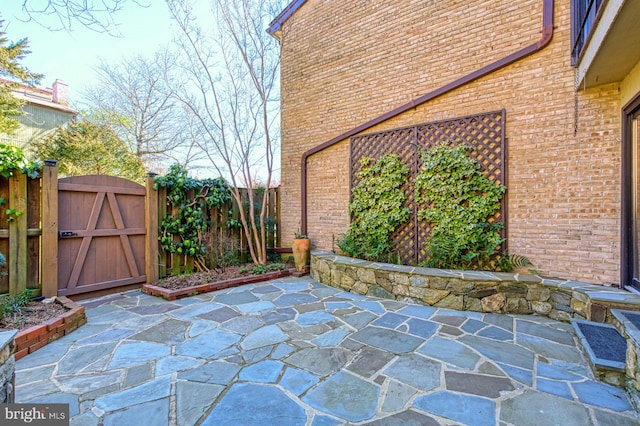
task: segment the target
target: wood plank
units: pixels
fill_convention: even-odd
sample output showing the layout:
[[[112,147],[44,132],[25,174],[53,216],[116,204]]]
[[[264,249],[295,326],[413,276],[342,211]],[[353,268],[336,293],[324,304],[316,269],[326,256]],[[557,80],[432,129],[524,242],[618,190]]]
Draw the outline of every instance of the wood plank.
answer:
[[[69,280],[65,288],[69,290],[75,289],[78,283],[80,274],[83,266],[86,260],[87,254],[93,237],[91,236],[84,237],[76,257]],[[87,231],[94,230],[99,217],[106,194],[103,192],[98,192],[96,196],[87,226]]]
[[[158,261],[159,257],[158,240],[158,191],[153,189],[154,179],[155,174],[149,172],[146,181],[145,216],[146,235],[145,240],[145,271],[147,279],[147,283],[153,283],[159,280],[159,269]]]
[[[102,229],[88,230],[82,229],[74,230],[70,230],[66,229],[59,232],[70,232],[77,235],[62,236],[60,237],[65,239],[76,238],[80,238],[88,236],[99,237],[119,236],[140,235],[145,235],[146,231],[145,228],[128,228],[126,229]]]
[[[107,186],[84,184],[64,183],[60,182],[59,185],[59,190],[62,191],[83,192],[87,192],[92,193],[101,192],[119,194],[140,195],[145,196],[145,188],[141,186],[140,188],[132,188]]]
[[[158,204],[157,224],[159,230],[159,225],[164,219],[167,213],[167,201],[166,188],[159,188],[157,196]],[[163,277],[167,275],[167,266],[170,260],[169,257],[169,253],[164,250],[159,246],[158,249],[160,253],[159,260],[159,276]]]
[[[40,296],[42,284],[41,275],[41,242],[38,233],[34,236],[31,235],[33,230],[39,231],[41,224],[41,188],[42,178],[40,175],[35,178],[27,178],[27,209],[26,213],[27,219],[27,231],[26,229],[27,238],[26,242],[27,246],[26,267],[26,287],[34,291],[34,296]]]
[[[279,186],[278,188],[274,188],[274,192],[276,200],[275,207],[276,211],[275,212],[275,240],[274,247],[283,247],[283,242],[281,232],[281,194]]]
[[[9,244],[9,290],[10,294],[14,295],[27,288],[27,231],[28,227],[27,214],[27,176],[21,173],[17,173],[9,179],[9,196],[8,207],[22,213],[19,217],[12,215],[9,224],[9,231],[10,235]]]
[[[266,191],[268,191],[268,199],[267,218],[271,219],[275,219],[276,207],[275,209],[276,201],[276,194],[274,188],[270,188]],[[275,237],[276,227],[274,224],[273,229],[267,231],[267,248],[271,248],[275,246]]]
[[[60,289],[58,293],[59,295],[64,296],[84,293],[117,287],[134,284],[142,283],[146,283],[146,278],[145,274],[140,276],[115,280],[105,281],[76,287],[73,289]]]
[[[139,274],[134,255],[130,242],[127,235],[120,234],[120,240],[125,256],[131,276],[138,276]],[[117,200],[113,193],[108,193],[107,197],[112,215],[115,223],[118,230],[124,230],[125,227]]]
[[[182,256],[177,252],[175,253],[171,253],[171,275],[180,275],[181,271]],[[171,215],[174,219],[178,217],[179,210],[179,206],[172,206]],[[172,238],[175,243],[180,243],[180,236],[175,234]]]
[[[28,228],[27,231],[27,235],[28,237],[32,237],[41,236],[42,234],[42,230],[38,228]],[[7,229],[0,229],[0,239],[8,239],[9,237],[9,230]]]
[[[27,255],[26,259],[27,263],[27,274],[26,287],[35,291],[33,296],[38,296],[42,295],[42,286],[40,262],[41,250],[41,242],[39,237],[27,237]]]

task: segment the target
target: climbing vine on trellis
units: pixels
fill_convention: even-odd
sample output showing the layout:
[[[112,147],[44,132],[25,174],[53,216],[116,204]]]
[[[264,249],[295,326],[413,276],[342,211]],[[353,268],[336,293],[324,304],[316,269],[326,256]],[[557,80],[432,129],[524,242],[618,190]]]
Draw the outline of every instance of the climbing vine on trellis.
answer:
[[[161,220],[159,241],[162,249],[170,253],[177,253],[193,258],[195,267],[200,270],[208,269],[205,264],[206,244],[205,232],[211,224],[205,212],[214,207],[220,208],[231,199],[230,189],[224,179],[220,178],[201,180],[189,177],[187,171],[181,165],[172,165],[167,175],[154,178],[154,189],[167,188],[167,201],[170,206],[175,207],[174,214],[168,214]]]
[[[483,269],[490,265],[492,257],[498,253],[500,245],[504,241],[499,232],[504,226],[500,222],[492,223],[488,221],[500,208],[500,201],[507,188],[485,177],[475,160],[469,156],[470,147],[462,144],[452,147],[444,143],[429,150],[421,150],[422,167],[415,180],[415,201],[423,207],[418,212],[418,218],[430,222],[431,230],[426,246],[428,257],[424,265],[431,267],[457,269]]]
[[[404,206],[406,197],[402,188],[410,171],[397,154],[386,154],[373,163],[373,159],[365,157],[361,161],[361,169],[358,174],[359,182],[352,190],[352,200],[349,207],[352,218],[350,226],[344,237],[338,244],[341,250],[352,256],[374,261],[390,261],[391,253],[390,237],[397,226],[407,221],[409,217],[409,209]]]

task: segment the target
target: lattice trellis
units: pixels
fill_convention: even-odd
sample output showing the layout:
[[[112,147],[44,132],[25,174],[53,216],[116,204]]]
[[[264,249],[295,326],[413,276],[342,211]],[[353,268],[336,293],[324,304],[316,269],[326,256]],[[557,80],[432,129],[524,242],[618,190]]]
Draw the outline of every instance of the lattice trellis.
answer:
[[[392,237],[394,251],[398,254],[404,263],[417,264],[425,260],[426,254],[422,248],[431,231],[428,223],[417,219],[418,207],[414,200],[413,181],[420,167],[419,148],[429,149],[444,141],[454,145],[463,143],[473,148],[471,154],[476,160],[487,177],[493,181],[503,185],[506,185],[506,150],[505,127],[506,111],[502,110],[423,124],[376,133],[355,136],[350,139],[351,153],[350,159],[351,177],[351,189],[358,184],[358,173],[360,169],[360,160],[364,157],[377,159],[386,154],[397,154],[411,169],[410,177],[403,187],[406,197],[405,205],[412,213],[409,221],[396,229]],[[489,221],[502,221],[505,226],[502,236],[506,235],[506,196],[502,199],[501,208]]]

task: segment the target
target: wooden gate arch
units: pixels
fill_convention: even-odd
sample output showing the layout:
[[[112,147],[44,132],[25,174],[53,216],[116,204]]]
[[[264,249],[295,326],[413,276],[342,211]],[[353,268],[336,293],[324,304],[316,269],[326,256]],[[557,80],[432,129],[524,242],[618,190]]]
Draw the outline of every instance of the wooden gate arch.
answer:
[[[145,199],[147,192],[144,186],[120,177],[100,175],[65,177],[58,180],[58,295],[73,295],[147,282],[145,255],[146,244]]]

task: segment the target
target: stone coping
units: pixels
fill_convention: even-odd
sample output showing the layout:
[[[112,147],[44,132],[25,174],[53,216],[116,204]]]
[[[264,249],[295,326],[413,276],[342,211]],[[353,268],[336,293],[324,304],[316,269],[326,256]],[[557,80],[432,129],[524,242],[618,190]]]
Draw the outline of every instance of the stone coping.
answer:
[[[292,274],[292,270],[283,270],[279,271],[275,271],[262,274],[236,278],[174,290],[150,284],[144,284],[141,289],[146,294],[163,298],[167,300],[175,300],[179,298],[210,292],[216,291],[233,287],[276,279],[286,277]]]
[[[10,347],[14,342],[14,338],[17,333],[17,330],[6,330],[1,332],[0,333],[0,354],[6,347]],[[0,360],[2,360],[2,357],[0,357]]]
[[[640,330],[634,325],[629,318],[625,316],[625,310],[615,310],[611,311],[617,321],[617,325],[619,330],[624,330],[626,337],[633,341],[636,346],[640,346]],[[634,312],[632,313],[638,314],[638,312]]]
[[[68,309],[65,313],[57,317],[51,319],[43,323],[17,332],[14,338],[14,353],[16,361],[55,340],[71,332],[87,322],[85,308],[77,304],[67,297],[62,296],[56,298],[54,303],[60,303]]]
[[[640,296],[614,287],[528,274],[480,271],[447,270],[372,262],[343,256],[327,251],[311,251],[311,276],[322,283],[356,293],[407,301],[438,307],[477,312],[518,314],[541,314],[557,320],[568,321],[572,318],[611,323],[613,319],[610,309],[640,310]]]

